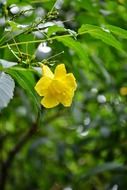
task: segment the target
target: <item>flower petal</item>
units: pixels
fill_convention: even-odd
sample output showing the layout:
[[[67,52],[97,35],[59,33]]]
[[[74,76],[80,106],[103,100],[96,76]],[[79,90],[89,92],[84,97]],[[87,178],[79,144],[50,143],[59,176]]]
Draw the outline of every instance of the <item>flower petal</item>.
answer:
[[[72,89],[75,90],[77,87],[76,81],[74,75],[72,73],[68,73],[70,74],[67,74],[63,82],[66,83],[67,86]]]
[[[52,79],[48,77],[42,77],[37,83],[35,87],[35,89],[40,96],[44,96],[47,92],[48,88],[52,81]]]
[[[66,73],[65,65],[63,64],[61,64],[57,66],[55,70],[55,78],[61,78],[65,77]]]
[[[43,64],[42,66],[43,76],[50,77],[48,78],[53,78],[54,76],[54,75],[48,66],[47,66]]]
[[[68,85],[66,81],[54,80],[53,81],[50,86],[49,88],[50,90],[50,94],[52,94],[52,96],[56,97],[57,100],[65,106],[68,107],[71,105],[72,101],[72,99],[74,95],[75,86],[71,87]]]
[[[74,95],[74,91],[70,91],[72,90],[68,91],[67,91],[63,93],[63,98],[61,99],[61,103],[66,107],[67,107],[71,106],[72,102],[72,99]]]
[[[53,95],[48,93],[41,101],[41,104],[46,108],[52,108],[58,105],[59,103],[59,101],[55,98],[57,97],[51,96]]]

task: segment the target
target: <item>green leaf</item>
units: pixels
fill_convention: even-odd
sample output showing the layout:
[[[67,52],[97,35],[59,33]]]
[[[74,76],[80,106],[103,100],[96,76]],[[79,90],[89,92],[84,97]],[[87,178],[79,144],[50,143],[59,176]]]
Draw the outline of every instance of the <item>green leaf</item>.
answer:
[[[99,39],[105,43],[109,45],[114,47],[115,48],[121,51],[123,51],[121,43],[110,33],[110,31],[105,29],[98,26],[91,25],[85,24],[87,25],[82,25],[80,29],[78,30],[78,34],[81,35],[87,33],[88,33],[93,37],[97,39]]]
[[[9,75],[4,73],[5,72],[1,72],[0,75],[0,110],[5,107],[7,107],[8,104],[13,97],[14,90],[15,84],[14,80]]]
[[[88,56],[88,54],[84,47],[82,46],[80,42],[77,41],[70,37],[65,37],[61,38],[56,39],[61,42],[66,46],[74,51],[79,57],[84,64],[84,67],[85,65],[87,69],[88,68],[88,64],[92,63],[91,62]]]
[[[106,28],[109,30],[113,33],[125,39],[127,39],[127,30],[123,29],[122,28],[111,25],[106,25]]]
[[[52,25],[54,26],[50,26],[48,29],[47,36],[49,37],[54,33],[58,32],[62,32],[65,31],[65,28],[57,25]]]
[[[9,20],[7,23],[11,26],[11,31],[19,30],[18,25],[17,23]]]
[[[22,70],[22,67],[20,71],[18,67],[18,70],[10,69],[9,68],[8,72],[12,77],[13,75],[13,77],[24,90],[26,90],[27,94],[29,95],[35,106],[39,107],[40,105],[38,99],[38,97],[34,89],[34,88],[36,84],[33,73],[30,71],[26,69],[27,70]]]

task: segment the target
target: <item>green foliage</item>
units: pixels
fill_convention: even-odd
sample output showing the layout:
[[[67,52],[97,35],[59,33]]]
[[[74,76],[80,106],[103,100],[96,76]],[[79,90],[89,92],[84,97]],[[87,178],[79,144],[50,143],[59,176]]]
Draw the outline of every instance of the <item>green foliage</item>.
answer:
[[[127,190],[127,160],[126,156],[127,152],[126,146],[127,142],[127,98],[120,93],[121,87],[127,87],[127,56],[126,52],[127,46],[127,6],[125,0],[110,1],[98,0],[77,0],[73,1],[67,0],[63,1],[57,0],[33,0],[31,1],[17,0],[0,1],[0,170],[0,190],[21,190],[25,189],[36,190],[72,190],[118,190]],[[78,86],[71,108],[65,108],[61,105],[51,109],[46,109],[40,105],[40,100],[34,88],[42,73],[41,68],[41,64],[47,64],[53,71],[57,64],[65,63],[68,72],[74,73]]]
[[[18,67],[18,69],[14,68],[16,69],[12,69],[8,70],[8,72],[17,82],[22,88],[23,89],[25,89],[29,96],[29,97],[33,102],[36,108],[36,106],[37,106],[39,110],[40,105],[39,107],[39,103],[37,95],[35,93],[34,87],[36,83],[35,82],[34,76],[32,72],[31,72],[27,69],[22,69]]]
[[[61,37],[63,38],[58,38],[58,41],[62,42],[64,45],[68,47],[75,52],[83,64],[83,67],[87,69],[88,65],[90,64],[90,60],[89,60],[87,51],[85,49],[81,44],[81,43],[76,40],[72,39],[74,38],[66,37]]]
[[[123,39],[127,39],[127,31],[121,28],[114,26],[110,25],[106,25],[107,28],[113,33],[123,38]]]
[[[115,39],[114,36],[113,37],[111,33],[110,35],[110,30],[106,30],[106,29],[102,27],[102,28],[97,26],[89,25],[82,25],[80,29],[78,30],[78,34],[81,35],[87,33],[88,33],[93,37],[101,40],[105,43],[118,49],[118,50],[122,50],[122,46],[121,46],[120,42]]]

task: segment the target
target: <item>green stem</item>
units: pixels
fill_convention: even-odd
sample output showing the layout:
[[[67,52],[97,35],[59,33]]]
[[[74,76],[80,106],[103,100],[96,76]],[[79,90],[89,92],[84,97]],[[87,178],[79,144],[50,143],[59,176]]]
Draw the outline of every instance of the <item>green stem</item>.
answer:
[[[25,41],[26,42],[17,42],[17,45],[22,45],[27,43],[30,44],[36,43],[40,43],[48,41],[56,40],[61,38],[73,36],[71,34],[67,34],[65,35],[52,37],[47,39],[41,40]],[[8,47],[7,45],[4,45],[0,47],[0,49]],[[11,44],[8,45],[10,46],[15,46],[15,43],[11,43]]]

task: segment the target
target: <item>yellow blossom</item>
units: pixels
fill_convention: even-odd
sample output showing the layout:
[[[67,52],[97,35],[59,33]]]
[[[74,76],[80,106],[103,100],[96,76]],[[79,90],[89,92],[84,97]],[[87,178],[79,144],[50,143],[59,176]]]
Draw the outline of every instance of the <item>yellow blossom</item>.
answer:
[[[122,96],[126,96],[127,94],[127,87],[121,87],[120,89],[120,93]]]
[[[65,107],[69,107],[71,105],[73,96],[74,96],[74,91],[75,91],[77,86],[74,75],[71,73],[66,73],[65,65],[63,64],[61,64],[56,67],[54,74],[52,72],[48,66],[44,65],[42,67],[43,74],[42,78],[38,81],[35,87],[35,89],[40,96],[44,96],[41,102],[42,105],[47,108],[51,108],[56,106],[60,103],[64,105]]]

